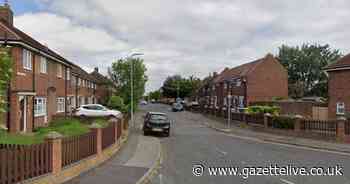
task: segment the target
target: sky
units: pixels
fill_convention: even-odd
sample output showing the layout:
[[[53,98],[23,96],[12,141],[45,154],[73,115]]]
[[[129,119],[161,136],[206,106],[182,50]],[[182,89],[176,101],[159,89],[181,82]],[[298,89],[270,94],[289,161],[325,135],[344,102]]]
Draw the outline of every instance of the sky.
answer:
[[[112,62],[134,51],[143,53],[149,79],[146,88],[146,92],[159,89],[167,76],[178,74],[185,76],[193,75],[202,78],[213,72],[220,72],[226,67],[232,67],[264,57],[267,53],[278,54],[278,48],[283,44],[295,46],[307,43],[329,44],[333,49],[339,49],[344,55],[350,51],[350,21],[350,0],[298,0],[292,1],[270,0],[263,1],[257,0],[130,0],[8,0],[15,14],[15,26],[56,51],[66,58],[76,63],[90,73],[96,65],[104,75]]]

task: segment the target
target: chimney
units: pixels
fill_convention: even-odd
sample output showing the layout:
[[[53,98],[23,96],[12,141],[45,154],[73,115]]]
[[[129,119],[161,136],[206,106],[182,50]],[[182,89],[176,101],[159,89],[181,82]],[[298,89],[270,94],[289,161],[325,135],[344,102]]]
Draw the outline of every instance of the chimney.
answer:
[[[99,72],[99,68],[97,66],[96,68],[95,66],[94,71],[98,73]]]
[[[218,75],[218,73],[217,72],[213,72],[213,77],[217,77]]]
[[[1,20],[6,22],[9,25],[13,26],[13,11],[12,11],[10,6],[7,0],[5,0],[4,5],[0,6],[0,18]]]

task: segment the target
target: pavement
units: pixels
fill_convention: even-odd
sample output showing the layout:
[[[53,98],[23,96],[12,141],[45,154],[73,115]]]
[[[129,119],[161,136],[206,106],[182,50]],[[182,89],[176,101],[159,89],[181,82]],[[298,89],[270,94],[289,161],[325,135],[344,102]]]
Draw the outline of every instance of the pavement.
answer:
[[[247,138],[259,139],[259,140],[278,143],[306,147],[315,149],[319,149],[329,151],[333,151],[348,154],[350,153],[350,144],[340,143],[333,141],[320,140],[309,138],[305,138],[293,136],[285,136],[280,134],[284,132],[279,132],[275,134],[271,132],[269,133],[265,133],[263,128],[253,129],[246,127],[242,127],[239,123],[231,122],[230,129],[226,122],[222,120],[224,119],[220,119],[213,117],[208,118],[208,116],[204,116],[200,114],[197,114],[193,116],[203,116],[202,119],[205,118],[211,119],[210,120],[202,122],[205,125],[209,127],[222,132],[229,133],[236,136]]]
[[[301,146],[296,146],[265,141],[259,139],[254,137],[250,137],[252,133],[247,131],[239,135],[218,131],[207,126],[214,124],[215,121],[202,115],[189,112],[171,112],[169,105],[151,104],[146,106],[142,107],[145,111],[158,111],[167,113],[174,122],[171,129],[171,136],[168,138],[159,138],[162,146],[163,158],[157,175],[152,178],[151,184],[219,184],[246,183],[253,184],[257,183],[266,184],[330,184],[338,184],[350,183],[350,160],[349,154],[308,148]],[[231,175],[227,176],[216,176],[210,175],[208,167],[224,167],[255,168],[268,166],[272,164],[282,167],[290,165],[296,167],[309,169],[313,167],[325,168],[338,165],[342,168],[342,176],[312,176],[290,175],[278,175],[250,176],[246,178]],[[193,167],[199,164],[203,166],[203,172],[201,176],[195,176],[193,172]]]
[[[72,180],[67,182],[66,184],[110,184],[134,184],[138,183],[140,179],[144,177],[157,161],[160,150],[160,143],[158,139],[154,137],[147,137],[143,136],[140,129],[142,121],[142,117],[143,113],[137,114],[135,118],[138,129],[130,131],[128,140],[118,153],[109,160],[103,164],[96,168],[87,172]]]

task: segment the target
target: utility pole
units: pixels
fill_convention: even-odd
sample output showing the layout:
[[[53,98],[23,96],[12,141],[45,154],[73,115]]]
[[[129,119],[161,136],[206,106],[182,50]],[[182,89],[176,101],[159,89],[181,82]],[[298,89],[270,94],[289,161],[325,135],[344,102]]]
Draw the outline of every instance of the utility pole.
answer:
[[[230,93],[227,98],[228,98],[228,105],[227,112],[228,114],[227,113],[228,117],[228,128],[231,128],[231,99],[232,97]]]

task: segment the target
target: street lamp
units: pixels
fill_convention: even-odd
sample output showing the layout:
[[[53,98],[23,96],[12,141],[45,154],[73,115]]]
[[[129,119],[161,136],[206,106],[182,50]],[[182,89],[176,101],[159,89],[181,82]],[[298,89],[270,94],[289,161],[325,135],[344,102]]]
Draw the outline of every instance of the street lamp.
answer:
[[[227,107],[228,115],[228,128],[231,128],[230,123],[231,125],[231,99],[232,97],[230,93],[228,96],[228,109]]]
[[[133,102],[134,96],[133,92],[134,94],[133,83],[133,72],[134,74],[133,70],[134,66],[133,67],[133,62],[132,58],[136,56],[141,56],[145,54],[142,53],[133,53],[129,54],[126,58],[127,60],[130,59],[131,63],[130,73],[131,87],[131,124],[133,128],[135,128],[134,119],[133,104],[134,106]]]

